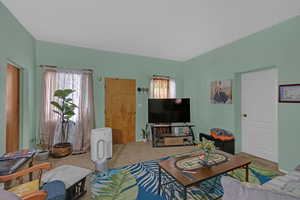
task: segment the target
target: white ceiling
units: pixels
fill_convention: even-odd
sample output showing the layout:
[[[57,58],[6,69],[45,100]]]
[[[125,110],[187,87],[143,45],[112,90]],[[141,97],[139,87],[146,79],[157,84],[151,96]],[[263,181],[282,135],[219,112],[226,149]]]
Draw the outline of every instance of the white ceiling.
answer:
[[[294,0],[117,0],[21,0],[1,0],[16,17],[36,39],[116,52],[183,61],[224,45],[292,17],[300,14],[300,0]]]

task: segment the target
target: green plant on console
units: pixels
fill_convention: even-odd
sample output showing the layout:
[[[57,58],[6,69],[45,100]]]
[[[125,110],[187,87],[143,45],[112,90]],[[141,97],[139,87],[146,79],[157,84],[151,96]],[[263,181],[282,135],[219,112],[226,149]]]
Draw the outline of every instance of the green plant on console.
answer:
[[[142,135],[143,139],[147,141],[149,138],[149,133],[150,135],[149,130],[149,126],[150,125],[146,124],[144,129],[142,129]]]

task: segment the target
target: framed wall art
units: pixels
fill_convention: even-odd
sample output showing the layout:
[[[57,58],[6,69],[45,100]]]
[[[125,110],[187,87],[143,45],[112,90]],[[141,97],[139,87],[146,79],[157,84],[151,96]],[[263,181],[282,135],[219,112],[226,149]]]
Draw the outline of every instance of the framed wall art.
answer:
[[[289,84],[285,85],[280,85],[279,88],[279,103],[300,103],[300,84]]]
[[[211,99],[211,104],[232,104],[232,80],[224,80],[222,81],[215,81],[211,82],[211,96],[210,101]]]

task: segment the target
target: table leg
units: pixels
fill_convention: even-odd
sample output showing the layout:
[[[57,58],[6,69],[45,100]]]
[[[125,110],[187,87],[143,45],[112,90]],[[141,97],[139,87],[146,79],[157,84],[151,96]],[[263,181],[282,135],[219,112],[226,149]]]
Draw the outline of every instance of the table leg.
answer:
[[[84,192],[85,190],[85,188],[86,178],[84,178],[82,183],[81,186],[81,192]]]
[[[159,170],[159,174],[157,175],[159,175],[158,182],[159,180],[158,189],[158,195],[160,195],[161,189],[161,168],[162,167],[158,166]]]
[[[245,167],[246,172],[244,173],[246,173],[245,176],[246,174],[245,181],[248,182],[249,182],[249,167],[247,164]]]
[[[155,128],[153,127],[151,127],[152,143],[152,147],[155,147],[156,146],[156,142],[155,139],[156,141]]]
[[[68,188],[66,192],[66,199],[69,200],[76,200],[81,198],[79,197],[82,197],[87,192],[85,188],[86,178],[85,176],[84,178],[79,181],[71,186],[71,187]]]
[[[31,173],[33,172],[29,173],[29,181],[32,181],[33,179],[33,173]],[[29,167],[30,169],[33,165],[33,158],[31,158],[31,160],[29,162]]]

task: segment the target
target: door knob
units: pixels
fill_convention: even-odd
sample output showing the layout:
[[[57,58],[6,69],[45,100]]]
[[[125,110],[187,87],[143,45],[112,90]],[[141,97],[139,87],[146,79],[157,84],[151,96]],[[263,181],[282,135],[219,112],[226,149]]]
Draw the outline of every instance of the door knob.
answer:
[[[243,117],[247,117],[247,114],[243,114]]]

